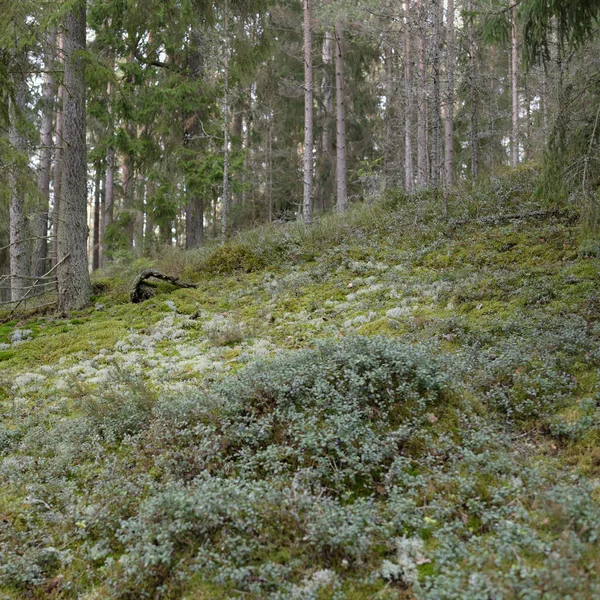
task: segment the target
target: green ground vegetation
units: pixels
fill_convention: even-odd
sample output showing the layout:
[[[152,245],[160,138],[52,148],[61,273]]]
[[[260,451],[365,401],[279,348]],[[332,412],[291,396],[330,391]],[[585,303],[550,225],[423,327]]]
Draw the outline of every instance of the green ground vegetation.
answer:
[[[442,200],[425,193],[413,199],[395,194],[307,227],[297,224],[253,230],[222,245],[186,253],[171,251],[156,262],[159,269],[199,284],[197,289],[176,290],[161,284],[155,297],[141,305],[127,304],[127,284],[141,263],[123,275],[116,266],[97,279],[92,306],[64,318],[32,312],[5,320],[0,329],[0,596],[8,598],[457,598],[594,598],[600,596],[600,377],[600,264],[572,211],[550,211],[534,197],[536,170],[524,167],[450,199],[449,218],[442,218]]]

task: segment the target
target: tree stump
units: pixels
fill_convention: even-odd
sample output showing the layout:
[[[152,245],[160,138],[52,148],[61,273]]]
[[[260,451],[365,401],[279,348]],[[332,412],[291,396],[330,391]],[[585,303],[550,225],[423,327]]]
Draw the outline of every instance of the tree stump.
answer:
[[[163,274],[153,269],[146,269],[139,274],[134,280],[130,292],[130,301],[133,303],[140,303],[153,297],[156,292],[156,288],[145,281],[151,278],[159,279],[181,288],[191,288],[195,289],[199,286],[195,284],[191,284],[180,281],[179,278]]]

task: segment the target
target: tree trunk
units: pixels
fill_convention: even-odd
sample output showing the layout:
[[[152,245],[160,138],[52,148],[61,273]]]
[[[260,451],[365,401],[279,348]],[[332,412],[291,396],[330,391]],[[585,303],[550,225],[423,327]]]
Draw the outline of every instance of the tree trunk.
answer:
[[[478,120],[478,95],[476,86],[477,84],[477,50],[472,13],[473,9],[473,4],[472,0],[467,0],[467,10],[469,14],[467,29],[469,61],[468,80],[470,111],[471,172],[473,181],[477,180],[479,173],[479,143]]]
[[[242,206],[246,206],[248,195],[247,188],[249,183],[250,165],[250,159],[251,151],[250,144],[251,122],[252,124],[251,115],[252,106],[251,105],[244,119],[243,141],[244,159],[243,163],[244,167],[242,181],[242,185],[241,202]],[[250,103],[252,103],[252,99],[250,97]],[[250,91],[247,96],[250,96]]]
[[[395,164],[397,164],[397,149],[394,143],[394,121],[395,117],[394,104],[395,100],[394,83],[394,54],[390,45],[386,43],[385,50],[385,129],[384,154],[384,165],[385,187],[390,187],[395,173]]]
[[[427,107],[426,94],[426,74],[425,51],[425,32],[424,28],[425,12],[423,5],[423,0],[416,0],[416,5],[418,27],[416,28],[417,34],[417,50],[418,70],[417,99],[418,97],[417,112],[417,184],[421,189],[427,185],[427,150],[426,111]]]
[[[344,83],[344,63],[343,34],[342,23],[338,20],[335,25],[336,51],[336,171],[337,193],[337,212],[344,212],[347,207],[347,178],[346,145],[345,108]]]
[[[62,193],[62,175],[63,153],[64,146],[63,141],[63,109],[64,87],[61,83],[58,88],[55,124],[55,157],[54,168],[53,191],[52,230],[52,266],[56,265],[58,258],[58,236],[59,226],[60,204]],[[61,30],[57,36],[57,66],[64,65],[64,35]]]
[[[113,224],[114,210],[114,181],[115,159],[115,152],[114,148],[110,147],[107,151],[105,179],[104,184],[104,206],[102,218],[101,251],[101,265],[105,267],[107,260],[107,256],[105,242],[105,236],[107,229]]]
[[[432,131],[432,158],[431,181],[434,188],[439,187],[442,168],[441,151],[441,95],[440,88],[441,66],[440,37],[440,8],[442,3],[438,0],[432,0],[433,34],[432,38],[433,54],[432,62],[433,82]]]
[[[24,155],[26,149],[25,142],[21,129],[22,111],[25,107],[26,85],[24,75],[18,76],[20,80],[16,83],[15,100],[9,99],[9,142],[17,154],[9,174],[9,184],[11,199],[9,213],[9,239],[10,245],[9,249],[11,284],[11,301],[18,301],[25,295],[29,270],[29,265],[26,242],[27,232],[25,213],[25,198],[24,185],[25,175],[23,171],[26,167],[26,161]]]
[[[35,238],[32,259],[32,276],[41,277],[48,269],[48,224],[50,197],[51,164],[53,140],[52,134],[54,111],[55,80],[53,74],[55,62],[56,29],[50,32],[48,40],[48,48],[46,52],[44,84],[42,98],[42,118],[40,130],[40,143],[41,147],[38,183],[39,201],[33,226],[33,234]]]
[[[512,8],[511,39],[511,80],[512,102],[512,125],[511,164],[514,168],[519,164],[519,112],[518,89],[518,35],[516,16],[516,3]]]
[[[413,116],[412,61],[411,43],[410,0],[405,0],[405,7],[404,71],[405,101],[405,188],[408,193],[412,193],[414,185],[414,173],[413,162],[412,139]]]
[[[326,30],[324,37],[322,49],[323,69],[322,87],[323,107],[323,121],[321,141],[321,154],[319,164],[320,169],[318,180],[320,188],[321,205],[323,213],[328,209],[328,200],[331,195],[332,167],[333,148],[332,139],[333,95],[332,91],[333,87],[332,79],[333,49],[333,35],[330,30]]]
[[[229,58],[229,10],[228,1],[226,0],[225,5],[225,21],[224,25],[225,31],[224,49],[225,55],[225,81],[223,117],[223,121],[224,143],[223,147],[224,151],[222,198],[221,232],[224,238],[229,235],[230,190],[229,181],[229,129],[230,125],[229,120]]]
[[[58,282],[58,307],[61,312],[80,308],[88,303],[91,293],[86,246],[88,236],[86,174],[87,163],[86,132],[86,99],[85,58],[82,54],[86,47],[86,4],[84,0],[79,0],[66,16],[66,26],[64,34],[65,65],[64,72],[64,84],[65,90],[63,110],[64,118],[63,134],[64,150],[62,180],[62,198],[60,203],[57,274]]]
[[[312,224],[312,179],[313,147],[313,91],[312,44],[311,5],[311,0],[304,0],[304,20],[303,24],[304,38],[304,80],[305,88],[304,92],[305,104],[305,117],[304,130],[305,130],[303,171],[304,183],[303,212],[303,219],[305,224]]]
[[[447,16],[446,39],[447,55],[446,68],[447,86],[445,102],[445,117],[444,122],[445,144],[445,185],[446,189],[452,188],[454,181],[453,171],[454,153],[453,140],[454,142],[454,75],[455,59],[454,36],[454,0],[447,0]]]
[[[100,208],[101,200],[101,191],[102,173],[101,166],[98,162],[96,165],[96,176],[94,190],[94,202],[93,225],[92,263],[92,270],[95,271],[99,269],[100,265],[100,242],[101,212]]]

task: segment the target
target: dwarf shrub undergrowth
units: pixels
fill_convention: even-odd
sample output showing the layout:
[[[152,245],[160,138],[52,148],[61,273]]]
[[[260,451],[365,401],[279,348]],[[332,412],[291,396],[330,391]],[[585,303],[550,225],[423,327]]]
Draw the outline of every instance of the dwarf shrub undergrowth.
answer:
[[[595,581],[584,574],[596,539],[600,512],[590,499],[593,490],[581,481],[565,486],[553,469],[524,472],[511,438],[483,419],[458,392],[460,369],[427,347],[382,339],[357,337],[319,343],[314,349],[285,353],[269,361],[258,361],[206,389],[161,398],[139,381],[121,373],[93,398],[83,395],[74,417],[67,404],[32,413],[17,431],[4,433],[0,478],[14,493],[2,500],[6,506],[20,504],[18,524],[0,520],[0,585],[18,596],[39,593],[59,575],[63,597],[79,597],[94,586],[107,598],[181,597],[192,579],[219,588],[221,597],[292,598],[346,597],[344,591],[366,587],[390,598],[409,585],[419,598],[515,598],[530,586],[550,586],[549,598],[560,598],[572,590],[587,598],[598,592]],[[548,555],[557,554],[567,575],[559,582]],[[516,546],[528,554],[519,568],[511,568]],[[532,516],[553,523],[542,534]]]

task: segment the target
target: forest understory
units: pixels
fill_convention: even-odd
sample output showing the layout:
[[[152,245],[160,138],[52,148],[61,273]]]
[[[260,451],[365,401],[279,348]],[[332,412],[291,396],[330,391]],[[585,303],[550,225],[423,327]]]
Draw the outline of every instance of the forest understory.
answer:
[[[214,598],[591,599],[600,597],[600,342],[599,248],[583,241],[576,212],[549,212],[534,200],[531,168],[524,167],[451,198],[449,220],[439,217],[441,200],[429,191],[415,197],[393,196],[314,223],[272,226],[240,234],[225,244],[188,252],[169,250],[156,261],[140,260],[125,273],[122,267],[96,273],[92,305],[62,318],[41,312],[0,314],[0,598],[39,598]],[[161,282],[154,298],[137,305],[128,302],[128,287],[135,274],[150,266],[198,285],[198,289],[175,289]]]

